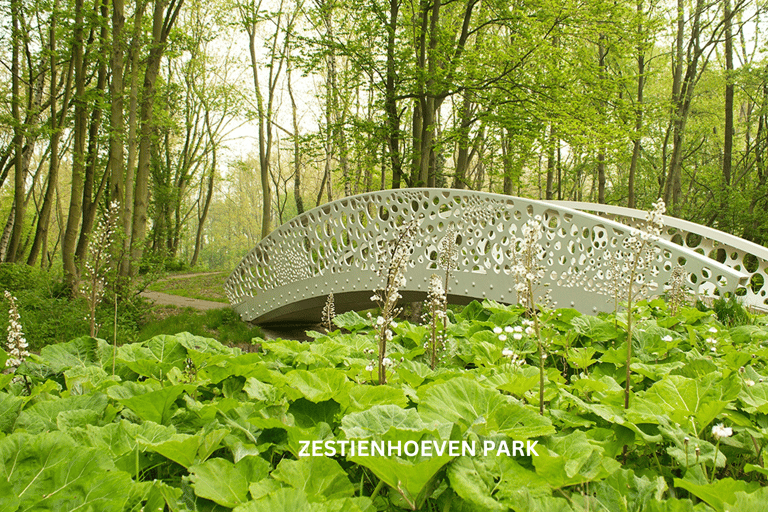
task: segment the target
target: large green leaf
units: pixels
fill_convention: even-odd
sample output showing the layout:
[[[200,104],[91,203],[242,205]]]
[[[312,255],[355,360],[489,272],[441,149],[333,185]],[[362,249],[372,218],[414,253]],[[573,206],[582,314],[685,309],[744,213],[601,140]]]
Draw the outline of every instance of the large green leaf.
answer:
[[[418,406],[418,411],[426,423],[454,423],[459,425],[464,432],[478,422],[482,426],[505,404],[510,402],[496,390],[487,388],[468,378],[460,377],[433,386],[428,389]]]
[[[603,320],[593,316],[584,315],[573,317],[570,322],[576,331],[580,334],[588,338],[597,343],[620,339],[619,332],[613,323]]]
[[[4,392],[0,392],[0,432],[5,433],[11,433],[19,415],[23,403],[22,399]]]
[[[348,439],[362,439],[385,434],[392,428],[420,432],[428,429],[415,409],[404,409],[395,405],[376,405],[365,411],[349,414],[342,419],[341,429]]]
[[[524,366],[520,368],[515,368],[499,373],[488,378],[486,382],[498,389],[519,398],[523,398],[526,393],[538,386],[539,380],[539,368],[530,366]]]
[[[722,380],[716,373],[710,373],[699,378],[693,379],[677,375],[670,375],[666,378],[657,382],[644,393],[638,395],[638,400],[649,402],[649,408],[656,407],[668,414],[672,421],[681,424],[688,424],[691,417],[695,418],[699,432],[719,415],[726,406],[738,396],[741,390],[741,384],[736,374]]]
[[[573,494],[574,501],[584,510],[611,512],[641,512],[646,510],[648,503],[654,500],[662,500],[667,489],[667,485],[663,477],[650,478],[646,476],[639,477],[632,471],[623,469],[615,472],[606,479],[590,485],[590,495]]]
[[[250,399],[269,404],[275,404],[284,400],[285,395],[280,389],[268,383],[262,382],[253,377],[249,377],[246,381],[242,391],[246,393]]]
[[[747,482],[730,478],[723,478],[710,483],[695,483],[687,479],[681,479],[675,478],[674,483],[675,486],[686,490],[709,505],[717,511],[722,512],[731,508],[727,505],[736,501],[736,493],[751,493],[760,488],[760,484],[756,482]],[[746,509],[733,509],[736,510],[748,510]]]
[[[158,453],[171,460],[187,468],[194,464],[203,462],[219,447],[222,440],[230,432],[225,429],[218,429],[206,433],[202,432],[192,435],[177,434],[169,439],[157,442],[144,441],[140,442],[141,446],[149,451]]]
[[[575,431],[567,435],[555,436],[549,438],[544,446],[537,446],[538,456],[532,458],[533,464],[538,474],[545,479],[552,487],[557,489],[572,485],[602,480],[610,475],[620,467],[619,463],[612,459],[604,456],[603,448],[591,442],[583,431]]]
[[[516,440],[523,440],[555,433],[555,429],[548,418],[541,416],[533,407],[525,405],[520,402],[512,402],[503,404],[492,412],[487,421],[485,429],[478,429],[478,434],[504,434]]]
[[[243,503],[247,500],[248,484],[244,476],[239,473],[231,462],[220,458],[212,458],[201,464],[189,467],[190,480],[197,496],[214,501],[218,504],[231,508]]]
[[[123,512],[133,484],[127,473],[116,470],[108,456],[99,450],[77,446],[70,437],[57,431],[34,436],[27,434],[14,434],[0,440],[0,459],[7,472],[3,479],[8,483],[4,485],[6,492],[11,486],[13,491],[9,501],[20,503],[18,511],[46,511],[57,512],[65,510],[93,510]]]
[[[399,493],[414,510],[424,502],[427,487],[435,476],[453,457],[446,455],[436,456],[415,461],[406,460],[399,457],[364,457],[354,456],[346,459],[366,467],[393,489]]]
[[[96,448],[109,455],[118,468],[135,476],[152,464],[143,453],[145,444],[159,443],[176,435],[175,429],[147,421],[139,425],[125,420],[119,422],[111,423],[101,427],[89,425],[84,428],[70,429],[66,432],[82,446]]]
[[[347,475],[336,460],[325,457],[304,457],[297,461],[283,459],[272,473],[271,477],[295,489],[304,491],[310,501],[322,501],[353,496],[355,489]]]
[[[126,407],[130,409],[143,420],[152,421],[164,425],[168,423],[175,410],[175,401],[183,393],[195,389],[195,386],[189,385],[176,385],[125,398],[121,398],[117,400]],[[108,389],[110,391],[115,390],[117,386]]]
[[[291,488],[280,488],[262,496],[261,498],[236,507],[233,512],[375,512],[376,508],[368,497],[335,499],[322,502],[310,502],[305,492]]]
[[[337,327],[354,332],[371,326],[370,321],[362,317],[357,313],[353,311],[349,311],[335,316],[333,322]]]
[[[91,365],[89,366],[75,366],[64,371],[67,390],[73,394],[83,394],[102,390],[119,383],[120,377],[111,375],[99,366]]]
[[[347,394],[339,395],[334,399],[340,403],[347,413],[367,410],[376,405],[392,404],[403,408],[408,405],[408,399],[402,389],[385,386],[354,386],[348,390]]]
[[[728,502],[733,506],[734,510],[743,510],[753,512],[768,512],[768,487],[763,487],[752,493],[747,493],[741,491],[734,493],[734,499]]]
[[[174,368],[183,369],[187,356],[187,351],[174,335],[159,335],[141,344],[132,344],[119,347],[117,360],[140,375],[151,377],[161,380]]]
[[[332,399],[338,395],[345,394],[353,385],[341,371],[331,368],[322,368],[311,372],[303,370],[295,370],[288,372],[285,376],[285,386],[284,391],[288,394],[297,398],[302,396],[313,402],[320,402]]]
[[[463,455],[450,463],[446,472],[453,490],[459,496],[478,510],[508,510],[508,506],[515,506],[520,503],[521,499],[528,496],[544,497],[552,495],[550,487],[544,479],[535,473],[522,467],[513,459],[509,457],[499,457],[492,455],[488,456],[467,457]]]
[[[105,411],[109,402],[106,395],[98,393],[94,394],[51,399],[38,402],[22,411],[17,420],[17,428],[26,430],[27,432],[36,433],[58,429],[58,423],[57,418],[61,412],[83,409],[94,411],[98,417]]]
[[[189,351],[194,351],[199,353],[233,355],[234,353],[233,349],[222,344],[215,339],[194,335],[188,332],[182,332],[176,334],[174,337],[178,343]]]
[[[90,337],[81,337],[65,343],[61,343],[46,345],[41,349],[40,356],[44,363],[55,373],[60,373],[67,369],[77,367],[86,367],[99,364],[100,360],[98,352],[98,340]]]

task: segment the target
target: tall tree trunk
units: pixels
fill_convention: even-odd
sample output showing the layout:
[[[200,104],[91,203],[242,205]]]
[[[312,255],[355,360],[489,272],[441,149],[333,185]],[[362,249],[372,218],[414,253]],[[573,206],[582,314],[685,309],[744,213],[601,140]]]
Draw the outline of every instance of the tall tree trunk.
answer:
[[[556,167],[556,153],[555,149],[556,145],[556,136],[554,123],[551,123],[549,129],[549,135],[547,138],[547,163],[546,186],[546,199],[549,200],[553,199],[554,195],[554,182]]]
[[[395,80],[397,76],[396,72],[395,51],[397,23],[400,0],[390,0],[389,22],[387,26],[387,69],[385,89],[385,108],[387,119],[387,141],[392,170],[392,189],[400,188],[403,175],[402,170],[402,158],[400,152],[400,142],[401,138],[400,127],[400,120],[397,105]]]
[[[22,37],[20,29],[21,5],[19,0],[11,0],[12,42],[12,82],[11,103],[12,117],[14,124],[13,128],[14,168],[14,195],[13,218],[7,252],[4,251],[6,261],[15,262],[23,227],[25,188],[25,178],[23,160],[23,134],[24,128],[21,117],[20,64],[20,56]],[[33,87],[30,82],[29,87]]]
[[[300,134],[300,128],[298,120],[298,110],[293,91],[292,78],[292,69],[290,56],[288,57],[289,65],[287,69],[287,82],[289,97],[291,102],[293,131],[292,137],[293,141],[294,163],[294,172],[293,187],[294,199],[297,210],[297,215],[304,214],[304,206],[301,191],[301,174],[302,166],[301,161]]]
[[[512,150],[508,132],[505,128],[502,128],[501,133],[502,164],[504,172],[503,179],[503,193],[506,195],[514,195],[514,184],[512,162]]]
[[[597,160],[598,190],[598,203],[605,204],[606,170],[606,150],[605,143],[601,141],[601,146],[598,151]],[[598,56],[598,71],[600,81],[604,83],[607,81],[607,67],[606,63],[607,51],[605,44],[605,34],[599,35]],[[607,99],[600,100],[600,106],[601,116],[603,122],[607,122]]]
[[[102,101],[96,100],[92,111],[88,136],[88,148],[83,191],[83,214],[82,225],[78,242],[74,256],[80,261],[85,261],[88,252],[89,240],[95,220],[98,204],[103,194],[104,188],[109,176],[106,171],[102,178],[102,185],[97,189],[94,197],[94,190],[96,183],[96,172],[99,148],[99,135],[102,118]],[[105,0],[101,0],[100,11],[102,16],[100,37],[102,54],[106,55],[109,50],[110,43],[108,37],[108,8]],[[107,58],[101,58],[98,65],[96,90],[94,92],[99,99],[103,99],[107,78]]]
[[[677,54],[680,61],[676,63],[673,86],[672,152],[670,157],[669,168],[665,184],[664,199],[670,213],[676,214],[680,203],[683,148],[684,137],[688,118],[693,97],[694,88],[700,74],[698,67],[702,49],[700,42],[701,28],[701,15],[705,7],[703,0],[697,0],[694,10],[688,50],[687,65],[684,76],[682,73],[682,53],[681,32],[684,28],[684,0],[679,0],[678,9],[678,49]]]
[[[128,158],[125,168],[125,175],[124,198],[121,215],[123,232],[123,258],[120,265],[120,274],[124,277],[130,276],[131,270],[131,238],[133,222],[133,209],[135,194],[135,181],[136,163],[138,151],[138,115],[139,108],[138,103],[139,95],[140,55],[141,31],[144,13],[147,4],[147,0],[137,0],[131,39],[129,50],[128,71],[130,75],[130,85],[128,115],[128,138],[127,142]]]
[[[39,216],[34,240],[27,261],[27,265],[35,265],[40,252],[46,253],[51,212],[57,188],[60,157],[59,150],[61,135],[71,94],[73,66],[74,61],[70,60],[62,102],[61,115],[57,112],[58,80],[57,75],[58,69],[56,44],[57,40],[56,32],[57,28],[56,18],[58,11],[59,1],[55,0],[52,13],[49,36],[49,48],[51,56],[50,67],[50,116],[51,132],[48,181]]]
[[[208,176],[205,198],[202,210],[198,215],[198,223],[195,241],[195,246],[193,256],[190,263],[191,268],[196,265],[202,248],[203,242],[204,225],[208,215],[213,193],[217,164],[217,144],[215,140],[215,135],[211,125],[209,111],[206,107],[204,118],[206,129],[211,145],[211,155],[210,172]]]
[[[725,61],[726,65],[725,76],[726,80],[725,95],[723,162],[722,168],[724,187],[722,194],[720,213],[720,229],[729,230],[730,224],[730,210],[727,206],[730,202],[730,193],[732,182],[732,161],[734,130],[734,93],[733,72],[734,68],[733,55],[732,13],[730,0],[724,0]]]
[[[149,182],[152,146],[152,136],[154,129],[154,101],[156,81],[159,75],[161,61],[166,45],[168,35],[174,24],[180,9],[183,4],[183,0],[170,0],[166,7],[166,0],[155,0],[153,15],[152,42],[148,56],[144,78],[140,112],[140,131],[138,165],[136,171],[136,179],[131,236],[131,275],[135,274],[143,254],[146,234],[147,218],[147,211],[149,200]]]
[[[73,291],[77,283],[79,273],[75,260],[75,251],[81,217],[85,162],[85,147],[87,124],[86,98],[85,93],[86,71],[84,61],[84,43],[83,0],[75,0],[75,20],[73,48],[75,91],[74,101],[75,107],[73,161],[69,211],[62,246],[62,256],[65,279]]]
[[[643,125],[643,97],[645,81],[645,51],[643,39],[643,25],[641,19],[643,15],[643,0],[638,0],[637,4],[638,26],[638,36],[639,40],[637,48],[637,66],[638,72],[636,101],[635,112],[635,132],[633,136],[633,149],[628,177],[628,208],[635,208],[636,203],[635,182],[639,161],[642,137],[641,133]]]
[[[112,51],[111,55],[110,108],[109,155],[110,170],[109,168],[111,188],[109,195],[110,202],[118,204],[120,209],[117,228],[120,233],[115,244],[114,258],[128,253],[117,246],[127,238],[126,224],[129,212],[126,207],[125,158],[124,82],[123,77],[125,51],[123,37],[123,30],[125,22],[124,7],[124,0],[112,0],[111,27]]]
[[[462,103],[458,114],[458,153],[456,161],[456,168],[452,188],[458,189],[462,189],[466,188],[466,176],[470,160],[470,153],[469,134],[471,126],[473,122],[474,110],[469,91],[465,91]]]

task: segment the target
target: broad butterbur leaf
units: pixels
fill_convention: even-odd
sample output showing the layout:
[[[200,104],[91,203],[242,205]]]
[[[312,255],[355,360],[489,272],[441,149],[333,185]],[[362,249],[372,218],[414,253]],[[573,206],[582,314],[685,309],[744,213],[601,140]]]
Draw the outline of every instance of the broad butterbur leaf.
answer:
[[[49,511],[53,512],[78,509],[123,512],[132,484],[129,474],[116,469],[106,454],[96,449],[86,449],[75,444],[71,438],[59,431],[34,436],[27,434],[14,434],[0,440],[0,460],[7,469],[4,477],[6,490],[12,487],[10,502],[18,502],[20,510]]]

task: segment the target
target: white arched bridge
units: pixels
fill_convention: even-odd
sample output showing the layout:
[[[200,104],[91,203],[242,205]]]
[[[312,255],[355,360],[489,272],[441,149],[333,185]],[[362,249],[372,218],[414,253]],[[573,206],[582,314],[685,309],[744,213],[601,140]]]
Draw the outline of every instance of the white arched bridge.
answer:
[[[376,274],[378,249],[394,237],[400,225],[417,219],[419,226],[402,293],[404,301],[424,300],[431,274],[440,272],[438,245],[449,230],[458,233],[458,262],[449,282],[448,301],[459,304],[487,298],[502,303],[516,303],[515,280],[511,273],[521,226],[539,214],[543,219],[544,235],[540,242],[546,252],[544,282],[558,307],[573,307],[587,313],[612,309],[612,285],[607,264],[611,255],[626,250],[625,240],[633,234],[633,227],[646,217],[643,211],[586,203],[546,202],[502,195],[462,190],[418,188],[381,191],[343,198],[310,210],[279,227],[252,249],[231,274],[224,286],[231,304],[244,320],[265,324],[318,322],[328,294],[333,293],[337,312],[352,309],[363,310],[376,306],[370,300],[373,291],[382,287],[382,279]],[[659,285],[655,293],[661,293],[676,264],[684,265],[689,288],[702,297],[735,293],[743,296],[746,305],[767,310],[765,274],[768,266],[768,249],[719,231],[666,216],[663,237],[654,243],[661,249],[645,275]]]

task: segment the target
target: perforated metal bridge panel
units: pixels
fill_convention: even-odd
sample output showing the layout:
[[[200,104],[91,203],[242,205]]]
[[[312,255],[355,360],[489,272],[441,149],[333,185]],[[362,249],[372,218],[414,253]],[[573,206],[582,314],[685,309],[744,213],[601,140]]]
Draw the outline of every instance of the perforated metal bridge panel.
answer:
[[[382,286],[382,279],[377,276],[377,247],[394,237],[398,226],[413,219],[421,219],[406,277],[407,285],[401,292],[405,301],[424,300],[430,275],[438,272],[438,243],[453,225],[460,235],[458,269],[453,272],[448,291],[450,303],[462,303],[485,298],[504,303],[516,303],[515,281],[510,273],[515,246],[522,225],[536,215],[542,216],[545,228],[541,243],[546,251],[544,281],[558,307],[573,307],[587,313],[612,309],[610,283],[606,275],[604,253],[621,250],[632,231],[625,225],[597,216],[549,203],[502,195],[451,189],[419,189],[381,191],[344,198],[313,209],[279,227],[249,252],[226,281],[225,289],[231,304],[244,320],[262,323],[319,322],[321,309],[329,293],[334,292],[337,313],[349,309],[363,310],[376,306],[370,300],[373,291]],[[732,291],[747,279],[745,274],[671,242],[659,240],[661,252],[647,273],[649,279],[661,284],[667,282],[674,264],[683,260],[695,292],[706,293]]]
[[[748,285],[742,288],[739,294],[743,294],[743,303],[757,310],[768,311],[768,283],[765,278],[768,274],[768,249],[764,247],[722,231],[673,217],[664,216],[665,230],[663,236],[667,239],[746,274]],[[644,220],[645,212],[624,207],[581,202],[559,201],[549,201],[554,204],[588,212],[596,212],[630,226],[639,226]]]

